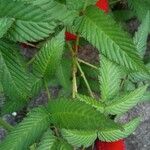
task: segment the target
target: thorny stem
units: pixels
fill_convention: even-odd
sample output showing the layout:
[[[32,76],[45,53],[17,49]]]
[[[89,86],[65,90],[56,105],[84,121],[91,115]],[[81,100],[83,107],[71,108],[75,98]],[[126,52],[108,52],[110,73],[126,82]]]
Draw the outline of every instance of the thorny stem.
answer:
[[[5,121],[1,118],[0,119],[0,126],[1,126],[8,131],[12,131],[13,130],[13,126],[12,126]]]
[[[98,67],[95,66],[79,58],[78,57],[78,61],[88,66],[97,70],[98,70]]]
[[[77,35],[76,43],[75,46],[74,50],[72,46],[68,41],[67,43],[68,47],[70,50],[72,54],[72,59],[73,59],[72,63],[73,61],[72,72],[72,78],[73,76],[72,83],[72,98],[75,98],[77,93],[77,81],[76,77],[77,71],[77,63],[76,65],[77,59],[78,48],[79,42],[79,35]]]
[[[77,62],[76,61],[77,65],[77,66],[79,70],[84,81],[87,87],[89,93],[92,98],[94,98],[94,96],[88,82],[82,69],[79,63]]]
[[[77,70],[76,62],[76,58],[73,58],[73,69],[72,74],[73,78],[72,83],[73,83],[72,90],[72,98],[75,98],[77,93],[77,82],[76,78]]]

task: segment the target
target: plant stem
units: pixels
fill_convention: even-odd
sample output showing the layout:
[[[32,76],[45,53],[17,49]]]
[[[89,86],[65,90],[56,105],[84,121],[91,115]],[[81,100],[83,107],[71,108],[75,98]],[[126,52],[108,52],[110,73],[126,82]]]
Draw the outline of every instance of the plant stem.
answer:
[[[76,77],[77,71],[76,60],[77,59],[73,58],[73,69],[72,74],[73,78],[72,83],[73,83],[72,90],[72,98],[75,98],[77,93],[77,82]]]
[[[12,126],[5,121],[1,118],[0,119],[0,126],[1,126],[5,129],[9,131],[12,131],[13,130],[13,126]]]
[[[74,51],[72,47],[72,46],[68,41],[67,43],[68,47],[70,50],[72,54],[72,64],[73,62],[72,67],[72,98],[75,98],[76,97],[77,89],[77,84],[76,75],[77,71],[76,60],[77,50],[77,46],[74,46],[76,47]],[[76,44],[77,45],[77,41]]]
[[[88,82],[82,69],[79,63],[77,62],[76,61],[77,65],[77,66],[81,74],[81,76],[82,76],[85,83],[89,92],[90,96],[94,98],[94,96]]]
[[[45,83],[46,92],[49,100],[51,98],[51,94],[50,94],[47,82],[44,80],[44,85]]]
[[[79,58],[78,57],[78,61],[88,66],[97,70],[98,70],[98,67],[95,66],[87,62],[86,62],[83,60]]]
[[[26,64],[26,66],[29,66],[31,63],[32,65],[32,63],[35,59],[35,57],[31,58]]]

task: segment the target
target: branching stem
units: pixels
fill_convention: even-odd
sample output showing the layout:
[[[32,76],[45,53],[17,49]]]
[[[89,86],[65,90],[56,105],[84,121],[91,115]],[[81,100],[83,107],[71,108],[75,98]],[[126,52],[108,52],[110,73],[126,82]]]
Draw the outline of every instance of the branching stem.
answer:
[[[98,67],[95,66],[79,58],[78,57],[78,62],[82,63],[88,66],[97,70],[98,70]]]
[[[77,66],[79,70],[84,81],[87,87],[88,91],[90,95],[90,96],[94,98],[94,96],[89,84],[83,71],[78,61],[77,63],[76,61],[77,65]]]

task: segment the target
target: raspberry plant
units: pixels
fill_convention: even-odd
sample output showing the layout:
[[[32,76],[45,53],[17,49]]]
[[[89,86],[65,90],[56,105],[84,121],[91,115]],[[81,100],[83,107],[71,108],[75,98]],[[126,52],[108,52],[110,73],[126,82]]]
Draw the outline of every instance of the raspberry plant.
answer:
[[[1,115],[18,111],[27,106],[31,100],[39,94],[41,90],[47,90],[48,102],[45,106],[40,106],[29,111],[28,115],[18,124],[14,128],[1,119],[0,124],[9,131],[8,135],[0,144],[0,150],[23,150],[27,149],[48,150],[53,150],[57,149],[70,150],[76,149],[82,147],[83,149],[92,145],[96,139],[109,142],[118,140],[127,137],[136,129],[140,122],[140,117],[136,118],[125,124],[119,123],[119,117],[121,116],[133,107],[139,102],[149,99],[149,93],[146,91],[149,84],[150,75],[148,62],[143,62],[146,49],[146,42],[150,27],[150,13],[149,15],[150,4],[148,0],[128,0],[130,10],[124,10],[110,11],[107,14],[100,8],[96,0],[5,0],[0,0],[0,73],[1,91],[6,99],[1,107]],[[79,57],[80,53],[79,48],[89,43],[99,51],[99,62],[92,64],[83,60]],[[141,22],[140,26],[133,38],[126,32],[120,24],[134,16],[138,17]],[[24,57],[21,53],[20,48],[21,43],[34,47],[38,50],[31,60],[24,59]],[[53,99],[48,87],[54,84],[62,87],[56,99]],[[117,1],[110,0],[110,10]],[[71,41],[67,41],[67,34],[72,37]]]

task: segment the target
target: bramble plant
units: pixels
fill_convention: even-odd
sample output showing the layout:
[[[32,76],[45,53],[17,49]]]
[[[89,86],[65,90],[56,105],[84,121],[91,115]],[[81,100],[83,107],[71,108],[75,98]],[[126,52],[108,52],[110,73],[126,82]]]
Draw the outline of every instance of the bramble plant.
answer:
[[[47,91],[48,103],[44,106],[40,106],[29,111],[28,115],[17,125],[13,127],[0,118],[0,125],[4,127],[8,131],[8,135],[0,144],[0,150],[24,150],[28,149],[32,150],[71,150],[79,148],[85,149],[93,145],[97,139],[101,141],[112,142],[125,138],[131,134],[138,126],[141,118],[137,117],[125,124],[119,123],[119,118],[138,103],[149,99],[150,95],[147,91],[150,81],[150,65],[148,61],[143,62],[146,51],[146,46],[148,34],[150,30],[150,4],[149,0],[127,0],[130,10],[114,10],[112,9],[118,1],[114,0],[106,1],[98,0],[0,0],[0,75],[1,91],[4,95],[4,103],[1,99],[1,115],[20,111],[29,104],[29,102],[39,94],[41,90]],[[91,63],[84,60],[79,57],[80,53],[79,48],[89,43],[99,51],[99,62]],[[136,17],[140,20],[141,24],[133,39],[120,25],[132,17]],[[38,50],[31,60],[25,59],[21,52],[20,47],[23,43]],[[49,89],[53,84],[61,86],[57,99],[52,98]]]

